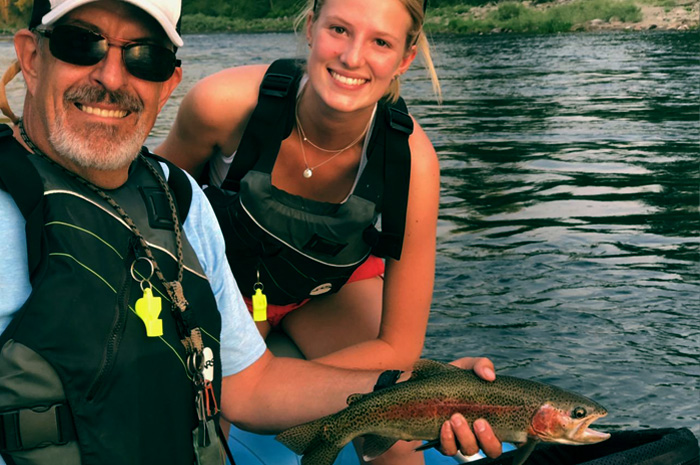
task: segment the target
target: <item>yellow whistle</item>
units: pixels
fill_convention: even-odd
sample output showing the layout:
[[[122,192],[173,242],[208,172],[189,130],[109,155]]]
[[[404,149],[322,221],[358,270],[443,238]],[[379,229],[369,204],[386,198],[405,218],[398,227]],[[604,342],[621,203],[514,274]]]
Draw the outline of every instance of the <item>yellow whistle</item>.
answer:
[[[267,321],[267,299],[261,288],[256,288],[253,297],[252,295],[253,313],[253,317],[254,321]]]
[[[137,300],[135,307],[136,314],[142,319],[145,325],[148,338],[149,337],[157,337],[163,335],[163,329],[162,320],[158,317],[161,311],[161,298],[153,296],[151,288],[145,288],[143,292],[143,297]]]

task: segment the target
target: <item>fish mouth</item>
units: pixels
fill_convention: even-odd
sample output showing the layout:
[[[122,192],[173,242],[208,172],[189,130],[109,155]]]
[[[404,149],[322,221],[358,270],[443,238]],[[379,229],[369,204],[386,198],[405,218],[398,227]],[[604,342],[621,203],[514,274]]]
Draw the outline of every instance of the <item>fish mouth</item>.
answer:
[[[609,438],[611,434],[602,432],[589,428],[590,425],[596,420],[607,415],[607,413],[603,414],[591,415],[576,422],[575,421],[573,427],[570,431],[573,433],[569,436],[570,444],[591,444],[603,441]]]

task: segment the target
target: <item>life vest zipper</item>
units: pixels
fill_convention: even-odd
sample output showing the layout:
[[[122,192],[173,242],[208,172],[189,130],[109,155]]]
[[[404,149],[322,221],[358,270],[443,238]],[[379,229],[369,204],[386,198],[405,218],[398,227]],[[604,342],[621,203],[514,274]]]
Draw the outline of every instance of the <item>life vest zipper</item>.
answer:
[[[87,393],[86,400],[92,402],[107,375],[111,372],[125,329],[128,312],[128,306],[132,285],[130,273],[127,271],[123,274],[123,280],[117,294],[115,313],[111,332],[106,344],[101,364],[96,376]],[[128,270],[136,255],[136,248],[138,241],[134,236],[130,241],[128,250],[124,261],[126,270]]]

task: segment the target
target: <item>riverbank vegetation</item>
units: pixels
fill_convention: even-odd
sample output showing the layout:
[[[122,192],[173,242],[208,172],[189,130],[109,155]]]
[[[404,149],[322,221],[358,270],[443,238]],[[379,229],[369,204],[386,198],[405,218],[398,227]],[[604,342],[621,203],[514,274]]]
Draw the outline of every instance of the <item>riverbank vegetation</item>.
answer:
[[[431,32],[470,33],[503,32],[521,32],[544,33],[567,32],[596,19],[608,21],[612,18],[618,18],[623,22],[636,22],[642,19],[641,9],[636,5],[635,0],[610,1],[606,0],[580,0],[570,3],[558,4],[544,9],[517,2],[501,2],[494,8],[482,9],[457,6],[441,9],[440,14],[426,19],[426,29]]]
[[[631,24],[641,24],[647,11],[652,8],[682,16],[685,11],[690,19],[697,15],[692,0],[532,0],[526,1],[504,0],[430,0],[425,27],[428,33],[451,33],[462,34],[507,32],[552,33],[595,29],[595,25],[611,25],[629,29]],[[182,33],[240,32],[280,32],[293,30],[295,17],[299,10],[300,0],[186,0],[183,6]],[[0,32],[12,32],[26,23],[31,11],[32,0],[0,0]],[[698,21],[684,21],[684,28],[697,28]],[[635,29],[662,27],[655,24]],[[663,23],[663,18],[656,21]]]

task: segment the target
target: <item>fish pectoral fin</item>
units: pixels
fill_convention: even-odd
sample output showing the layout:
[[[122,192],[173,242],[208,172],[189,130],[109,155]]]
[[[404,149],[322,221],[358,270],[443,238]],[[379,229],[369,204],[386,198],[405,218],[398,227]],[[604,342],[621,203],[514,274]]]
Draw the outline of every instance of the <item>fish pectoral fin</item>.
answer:
[[[532,453],[539,440],[535,439],[528,439],[524,444],[517,449],[513,456],[513,460],[512,465],[522,465]]]
[[[423,444],[413,450],[417,451],[423,451],[434,447],[438,447],[440,444],[439,438],[434,440],[428,441]]]
[[[392,438],[371,434],[362,436],[362,453],[364,461],[371,461],[385,452],[397,442],[397,438]]]

